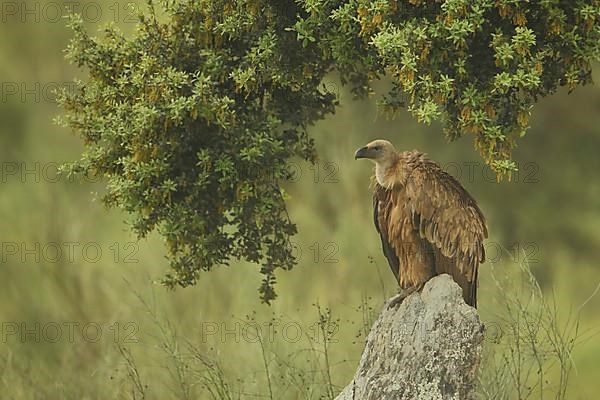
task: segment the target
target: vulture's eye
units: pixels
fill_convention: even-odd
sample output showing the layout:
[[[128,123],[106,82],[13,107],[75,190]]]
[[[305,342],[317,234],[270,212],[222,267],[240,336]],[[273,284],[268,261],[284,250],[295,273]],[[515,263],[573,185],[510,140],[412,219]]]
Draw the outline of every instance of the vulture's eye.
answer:
[[[376,151],[380,151],[381,149],[381,147],[379,146],[375,146],[374,149]]]

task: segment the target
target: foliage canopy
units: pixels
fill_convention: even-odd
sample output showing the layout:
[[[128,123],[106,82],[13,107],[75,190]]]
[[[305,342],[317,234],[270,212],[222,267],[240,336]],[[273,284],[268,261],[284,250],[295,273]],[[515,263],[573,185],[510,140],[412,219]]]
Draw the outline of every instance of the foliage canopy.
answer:
[[[404,106],[421,122],[442,121],[448,140],[470,133],[483,159],[502,177],[516,168],[510,153],[527,130],[530,110],[537,99],[565,85],[572,89],[591,80],[591,63],[600,58],[600,1],[442,0],[302,0],[292,1],[236,0],[161,1],[166,17],[158,18],[152,0],[140,18],[135,35],[126,38],[115,26],[106,26],[100,38],[89,37],[77,15],[70,22],[75,34],[67,51],[69,60],[88,70],[88,76],[74,93],[63,93],[61,102],[66,112],[65,122],[82,136],[86,149],[80,161],[65,167],[68,172],[106,176],[108,189],[103,201],[109,206],[119,206],[133,215],[133,228],[140,238],[157,228],[166,240],[172,270],[164,279],[168,286],[195,284],[200,272],[235,258],[259,263],[264,277],[260,292],[264,302],[274,299],[275,270],[292,268],[295,262],[288,238],[297,230],[287,214],[282,183],[293,175],[288,161],[295,156],[313,162],[316,153],[306,128],[335,110],[338,98],[321,84],[327,74],[336,73],[358,98],[371,95],[371,82],[386,77],[392,81],[389,91],[380,100],[381,111],[393,114]]]

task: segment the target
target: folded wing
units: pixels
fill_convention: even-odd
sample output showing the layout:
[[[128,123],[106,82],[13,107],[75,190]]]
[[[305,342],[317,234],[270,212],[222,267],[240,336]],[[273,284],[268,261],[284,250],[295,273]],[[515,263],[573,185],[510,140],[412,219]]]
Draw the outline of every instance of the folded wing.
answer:
[[[404,184],[388,190],[378,185],[374,192],[375,224],[381,238],[384,253],[401,287],[405,288],[425,281],[435,275],[449,273],[462,288],[465,301],[476,307],[477,266],[485,260],[484,240],[488,235],[485,219],[475,201],[457,181],[432,161],[422,157],[414,167]]]

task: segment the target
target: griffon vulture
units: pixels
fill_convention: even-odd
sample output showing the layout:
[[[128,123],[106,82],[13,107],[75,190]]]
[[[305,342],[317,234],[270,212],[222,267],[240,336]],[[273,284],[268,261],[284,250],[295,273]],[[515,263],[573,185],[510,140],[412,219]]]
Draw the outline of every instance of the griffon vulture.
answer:
[[[476,308],[477,277],[479,264],[484,262],[485,256],[483,241],[488,235],[484,216],[476,203],[459,182],[419,151],[398,152],[390,142],[383,140],[376,140],[355,151],[355,159],[369,159],[375,163],[375,187],[373,196],[374,222],[381,239],[384,254],[401,288],[406,290],[391,302],[390,307],[398,304],[409,294],[422,288],[426,281],[437,275],[448,273],[461,286],[466,303]]]

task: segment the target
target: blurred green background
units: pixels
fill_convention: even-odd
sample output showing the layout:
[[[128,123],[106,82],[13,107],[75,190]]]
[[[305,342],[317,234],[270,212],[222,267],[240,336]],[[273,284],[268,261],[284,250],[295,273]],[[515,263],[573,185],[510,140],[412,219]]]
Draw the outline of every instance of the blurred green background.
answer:
[[[561,318],[569,318],[600,283],[600,178],[600,87],[590,86],[542,100],[533,111],[533,126],[514,155],[522,170],[509,182],[497,183],[491,171],[483,166],[468,137],[448,145],[438,125],[420,126],[405,113],[392,122],[377,116],[375,101],[355,101],[332,79],[326,84],[338,92],[342,104],[336,115],[310,128],[319,152],[319,164],[296,163],[297,178],[288,185],[290,213],[300,232],[294,239],[300,264],[292,271],[278,274],[278,300],[270,307],[260,304],[257,291],[260,277],[254,264],[235,264],[204,274],[196,287],[169,292],[155,283],[168,269],[162,242],[156,235],[139,243],[127,230],[126,215],[105,208],[96,200],[103,184],[56,177],[57,165],[80,157],[81,140],[51,122],[60,113],[51,90],[69,85],[80,72],[65,62],[62,53],[70,36],[63,17],[70,2],[93,30],[111,20],[128,32],[135,28],[135,3],[100,2],[2,1],[0,28],[0,244],[0,334],[0,399],[90,399],[133,398],[146,390],[146,398],[210,398],[206,388],[217,375],[202,373],[202,365],[214,372],[216,364],[223,372],[223,377],[241,398],[269,397],[269,385],[274,398],[319,398],[328,395],[328,384],[343,388],[350,380],[364,345],[364,334],[386,298],[397,292],[392,275],[381,253],[379,239],[371,222],[370,165],[352,160],[354,150],[374,138],[390,139],[398,149],[419,149],[444,166],[475,196],[489,222],[488,262],[481,267],[480,310],[484,321],[493,320],[497,294],[491,294],[490,263],[498,270],[513,268],[526,258],[544,290],[558,298]],[[571,354],[575,365],[569,399],[596,399],[600,362],[600,338],[592,335]],[[591,299],[581,313],[581,331],[600,328],[600,295]],[[321,338],[319,319],[328,323],[328,339]],[[247,326],[248,321],[260,324],[260,339]],[[203,365],[191,355],[190,347],[202,353]],[[143,387],[136,389],[136,373]]]

